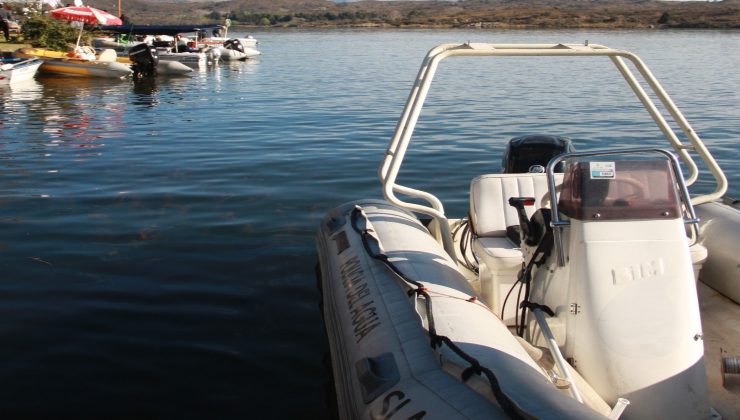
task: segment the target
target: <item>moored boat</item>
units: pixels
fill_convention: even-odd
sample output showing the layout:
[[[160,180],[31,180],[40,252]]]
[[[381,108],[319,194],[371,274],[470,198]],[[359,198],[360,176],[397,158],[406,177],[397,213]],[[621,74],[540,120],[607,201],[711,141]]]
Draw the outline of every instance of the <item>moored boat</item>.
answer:
[[[17,57],[32,58],[40,58],[43,62],[39,68],[39,72],[74,76],[108,78],[121,78],[130,75],[132,71],[129,66],[115,61],[115,54],[108,60],[88,59],[78,58],[71,56],[67,53],[40,48],[21,48],[14,53]]]
[[[246,37],[235,37],[231,38],[227,37],[220,37],[216,36],[208,37],[203,37],[198,40],[198,45],[211,46],[216,46],[214,47],[222,46],[227,41],[231,39],[236,39],[242,45],[246,48],[256,49],[258,42],[255,38],[250,35]]]
[[[217,64],[220,58],[220,49],[209,46],[198,47],[197,37],[199,33],[218,28],[218,25],[195,26],[191,25],[117,25],[115,26],[100,26],[101,30],[119,34],[124,34],[128,37],[132,36],[137,37],[147,36],[151,38],[145,43],[150,43],[157,49],[160,61],[176,61],[191,67],[199,67],[209,64]],[[136,46],[137,42],[120,43],[112,40],[99,40],[100,45],[110,45],[117,44],[121,53],[127,54],[129,48]],[[182,35],[190,33],[195,34],[195,38],[192,40]]]
[[[317,237],[323,313],[330,349],[339,412],[342,418],[567,418],[686,419],[734,417],[740,408],[740,393],[718,383],[720,346],[731,354],[740,352],[740,339],[702,322],[702,318],[740,323],[740,307],[732,301],[740,259],[740,220],[737,209],[717,201],[727,192],[727,179],[712,155],[644,63],[633,53],[597,45],[444,44],[431,50],[425,58],[379,170],[384,200],[358,200],[335,208],[322,220]],[[447,217],[442,201],[433,194],[396,183],[418,119],[441,60],[457,57],[598,57],[610,59],[667,140],[667,147],[580,151],[577,143],[551,134],[512,138],[503,159],[503,173],[477,175],[470,182],[468,218]],[[689,188],[699,175],[692,154],[699,157],[717,182],[713,192],[692,194]],[[730,357],[721,374],[740,373]],[[722,295],[707,293],[706,283]]]
[[[36,58],[29,58],[25,59],[21,58],[4,57],[0,59],[0,85],[6,85],[18,83],[32,79],[43,62]]]
[[[129,65],[134,72],[134,77],[159,75],[170,76],[184,75],[193,72],[193,68],[174,60],[160,60],[157,49],[146,44],[141,43],[130,48],[128,57],[117,56],[116,61]]]
[[[245,46],[237,39],[228,39],[221,45],[216,47],[219,51],[221,60],[228,61],[241,61],[255,57],[261,54],[258,50]]]

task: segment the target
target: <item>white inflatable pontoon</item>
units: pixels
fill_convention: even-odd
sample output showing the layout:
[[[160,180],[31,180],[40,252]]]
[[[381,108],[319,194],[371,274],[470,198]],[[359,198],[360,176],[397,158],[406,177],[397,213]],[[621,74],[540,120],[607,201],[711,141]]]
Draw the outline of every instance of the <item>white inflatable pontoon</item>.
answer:
[[[432,49],[426,56],[379,171],[385,200],[360,200],[337,207],[322,220],[317,237],[324,318],[330,349],[339,413],[342,418],[416,418],[677,419],[737,418],[740,413],[740,387],[734,375],[740,372],[740,337],[740,305],[740,213],[733,202],[720,201],[727,188],[726,178],[709,151],[641,60],[630,52],[594,45],[445,44]],[[440,60],[454,56],[605,57],[615,65],[668,141],[668,148],[639,148],[589,152],[576,151],[568,138],[536,134],[515,138],[506,146],[503,173],[481,175],[471,180],[469,217],[449,220],[438,197],[395,182]],[[698,156],[716,180],[716,188],[708,194],[692,196],[688,188],[699,176],[692,155]],[[669,115],[689,144],[682,143],[663,115]],[[642,86],[647,86],[666,112],[661,112]]]

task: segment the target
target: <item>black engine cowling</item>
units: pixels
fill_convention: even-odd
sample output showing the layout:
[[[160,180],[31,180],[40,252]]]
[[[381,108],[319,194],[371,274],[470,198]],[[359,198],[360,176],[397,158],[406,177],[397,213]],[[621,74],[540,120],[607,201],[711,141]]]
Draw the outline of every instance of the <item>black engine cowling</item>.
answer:
[[[570,139],[566,137],[547,135],[526,135],[511,139],[507,145],[502,157],[502,172],[507,173],[512,173],[543,172],[550,159],[562,153],[571,152],[575,150]]]
[[[159,59],[157,51],[155,47],[143,43],[133,46],[129,51],[129,57],[132,62],[132,69],[134,72],[134,77],[138,78],[142,76],[146,76],[148,77],[156,75],[156,70]]]
[[[243,53],[244,52],[244,48],[240,41],[237,39],[229,39],[224,42],[224,48],[229,49],[235,50]]]

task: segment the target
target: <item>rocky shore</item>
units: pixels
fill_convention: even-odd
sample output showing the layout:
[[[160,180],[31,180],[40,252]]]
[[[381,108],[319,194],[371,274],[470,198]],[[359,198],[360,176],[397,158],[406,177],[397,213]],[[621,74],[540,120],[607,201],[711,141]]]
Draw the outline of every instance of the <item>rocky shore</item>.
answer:
[[[482,28],[524,29],[531,28],[591,28],[618,29],[673,28],[740,29],[740,0],[730,0],[706,2],[699,1],[613,0],[590,1],[582,0],[541,0],[527,1],[495,0],[463,0],[455,2],[431,1],[364,1],[348,3],[337,3],[321,0],[308,1],[290,0],[234,0],[222,2],[199,1],[186,4],[137,0],[127,0],[125,12],[134,23],[220,23],[228,15],[235,25],[266,27],[339,27]],[[115,10],[114,0],[101,0],[102,5],[109,1],[111,9]]]

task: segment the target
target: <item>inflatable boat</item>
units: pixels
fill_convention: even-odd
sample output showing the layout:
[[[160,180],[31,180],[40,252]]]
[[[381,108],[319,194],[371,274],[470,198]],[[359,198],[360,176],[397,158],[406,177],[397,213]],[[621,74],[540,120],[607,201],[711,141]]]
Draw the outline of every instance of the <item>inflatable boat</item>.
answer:
[[[7,85],[19,83],[29,80],[33,78],[42,62],[40,59],[24,59],[9,57],[0,57],[0,85]]]
[[[39,48],[21,48],[14,53],[16,56],[26,58],[38,58],[44,61],[38,70],[43,73],[58,74],[70,76],[75,76],[119,79],[129,75],[133,72],[129,66],[115,61],[115,53],[107,56],[111,58],[100,59],[93,55],[91,59],[81,58],[71,53],[67,53]]]
[[[403,418],[680,419],[736,418],[740,412],[740,387],[733,385],[733,375],[740,373],[740,340],[735,333],[740,325],[740,215],[736,201],[726,198],[727,179],[710,152],[641,59],[629,52],[596,45],[443,44],[431,50],[424,60],[379,170],[384,200],[357,200],[332,209],[320,223],[317,238],[322,309],[330,349],[338,410],[341,418]],[[395,183],[440,60],[457,57],[596,57],[610,59],[668,141],[665,147],[584,151],[568,138],[548,134],[520,135],[506,144],[501,173],[482,174],[470,180],[468,217],[447,218],[442,201],[431,193]],[[713,190],[699,195],[689,192],[699,172],[696,155],[717,182]]]

